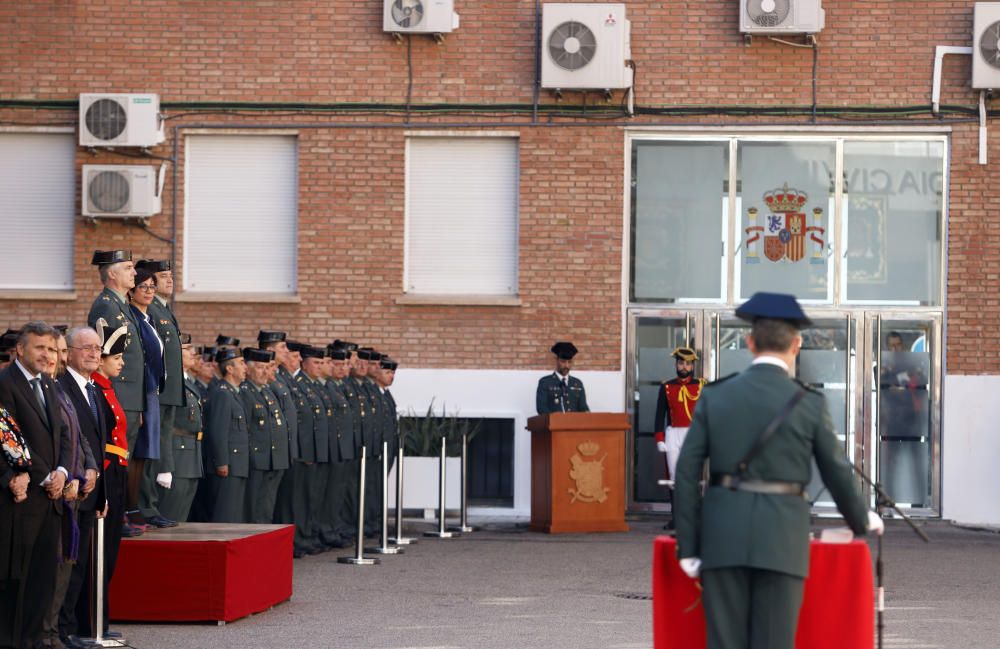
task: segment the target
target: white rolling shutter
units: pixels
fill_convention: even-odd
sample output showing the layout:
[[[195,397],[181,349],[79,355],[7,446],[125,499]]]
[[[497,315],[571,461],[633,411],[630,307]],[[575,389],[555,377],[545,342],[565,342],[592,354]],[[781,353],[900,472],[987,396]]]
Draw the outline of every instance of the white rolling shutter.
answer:
[[[516,295],[518,291],[518,217],[519,189],[518,140],[510,137],[413,137],[408,140],[407,171],[407,208],[406,293],[421,295]]]
[[[193,293],[256,293],[293,294],[296,290],[297,264],[297,137],[280,135],[190,135],[186,142],[186,157],[184,289]]]
[[[76,180],[75,175],[76,142],[74,133],[0,133],[0,224],[3,232],[4,250],[0,257],[0,288],[20,290],[71,290],[73,286],[74,234]]]

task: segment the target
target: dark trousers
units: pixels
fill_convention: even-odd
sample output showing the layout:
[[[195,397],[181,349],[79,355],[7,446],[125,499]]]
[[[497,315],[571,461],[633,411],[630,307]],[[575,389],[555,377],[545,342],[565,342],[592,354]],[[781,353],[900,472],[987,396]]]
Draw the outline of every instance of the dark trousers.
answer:
[[[26,569],[21,579],[0,581],[0,645],[30,648],[40,640],[44,621],[52,602],[57,574],[57,554],[61,529],[61,515],[55,511],[46,496],[39,490],[29,488],[29,499],[35,498],[34,507],[17,510],[15,516],[23,516],[22,520],[14,524],[16,528],[23,524],[26,533],[23,537],[33,541],[25,550],[22,556]],[[24,507],[26,503],[20,503],[16,507]]]
[[[193,501],[199,487],[200,478],[179,478],[174,474],[170,490],[157,486],[159,497],[158,507],[160,514],[169,519],[180,522],[187,521],[191,510]]]
[[[77,636],[78,628],[76,614],[78,602],[80,598],[84,583],[88,581],[87,573],[94,568],[91,561],[92,545],[95,534],[95,525],[97,512],[93,510],[82,510],[77,513],[80,533],[79,551],[77,561],[73,566],[65,596],[59,614],[58,626],[60,635],[65,636],[72,634]],[[120,520],[114,524],[120,527]]]
[[[345,536],[340,528],[340,512],[344,505],[345,501],[348,472],[348,462],[335,461],[328,465],[328,478],[324,500],[322,504],[321,523],[321,529],[325,540],[331,542],[336,541],[341,537]],[[350,534],[347,538],[353,539],[354,535]]]
[[[747,568],[724,568],[703,571],[701,577],[706,624],[708,649],[793,649],[798,617],[804,589],[804,580],[799,577],[772,571]]]
[[[358,485],[360,469],[360,460],[356,459],[345,462],[345,479],[346,485],[344,501],[339,513],[339,521],[337,525],[338,532],[347,538],[352,538],[356,535],[357,527],[358,503]]]
[[[329,475],[330,462],[317,462],[313,465],[314,469],[311,473],[307,489],[309,493],[307,497],[311,534],[309,538],[313,544],[322,544],[326,541],[330,541],[330,530],[325,530],[323,526],[323,509]]]
[[[245,502],[247,478],[230,475],[226,477],[212,476],[211,481],[213,501],[211,522],[222,523],[243,523],[245,514]]]
[[[104,570],[102,633],[108,629],[110,584],[114,574],[121,540],[122,521],[126,508],[127,469],[118,464],[116,457],[104,472],[105,487],[108,500],[108,512],[104,522],[104,550],[103,554]],[[94,637],[96,633],[94,624],[96,617],[96,554],[98,550],[96,546],[96,520],[93,529],[93,541],[87,550],[88,565],[76,604],[75,615],[76,630],[66,631],[84,637]],[[61,632],[63,631],[61,618]]]
[[[246,519],[248,523],[267,524],[272,523],[276,506],[277,493],[285,470],[263,470],[251,469],[247,484],[246,505]]]
[[[295,550],[305,551],[314,546],[314,522],[311,516],[309,504],[309,487],[313,479],[313,475],[318,467],[315,463],[309,464],[299,461],[294,461],[290,470],[291,480],[289,499],[284,501],[285,507],[290,506],[291,521],[295,524],[294,545]],[[289,510],[285,509],[282,514],[283,518],[288,518]]]

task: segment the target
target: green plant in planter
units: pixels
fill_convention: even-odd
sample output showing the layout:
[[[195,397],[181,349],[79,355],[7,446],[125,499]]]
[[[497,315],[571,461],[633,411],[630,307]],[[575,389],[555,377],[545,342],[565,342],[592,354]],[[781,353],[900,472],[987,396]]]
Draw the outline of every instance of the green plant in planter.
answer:
[[[470,442],[480,429],[479,421],[473,424],[466,418],[459,417],[458,410],[449,414],[443,404],[439,415],[434,412],[434,401],[432,400],[424,416],[417,416],[412,410],[405,416],[400,418],[400,433],[403,438],[405,451],[408,456],[429,457],[436,457],[440,455],[441,439],[446,438],[446,456],[457,456],[461,454],[462,438],[467,434]]]

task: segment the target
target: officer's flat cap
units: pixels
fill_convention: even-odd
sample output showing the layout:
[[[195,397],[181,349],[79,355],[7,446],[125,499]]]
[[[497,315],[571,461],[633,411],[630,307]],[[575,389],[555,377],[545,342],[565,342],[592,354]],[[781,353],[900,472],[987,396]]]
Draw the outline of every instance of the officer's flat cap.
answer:
[[[327,353],[326,349],[307,345],[306,345],[299,351],[303,359],[310,358],[316,358],[321,359],[326,357]]]
[[[573,343],[564,341],[557,342],[552,346],[550,351],[558,357],[558,358],[566,360],[572,359],[578,352],[578,350]]]
[[[181,345],[190,345],[192,341],[192,335],[189,333],[179,333],[178,337]]]
[[[260,330],[257,337],[258,344],[261,345],[265,344],[285,341],[287,336],[286,332],[271,330]]]
[[[811,320],[805,315],[795,297],[787,294],[756,292],[748,300],[736,309],[735,314],[741,319],[753,322],[760,318],[782,320],[786,321],[799,328],[811,325]]]
[[[132,260],[132,254],[130,250],[122,249],[121,250],[95,251],[92,258],[91,265],[103,266]]]
[[[215,362],[220,363],[241,357],[241,353],[240,349],[232,347],[218,348],[215,354]]]
[[[238,338],[227,336],[223,334],[219,334],[215,341],[217,346],[226,346],[239,347],[240,341]]]
[[[382,369],[395,371],[398,367],[398,363],[392,359],[387,356],[383,356],[380,363]]]
[[[301,353],[303,349],[309,346],[309,345],[297,341],[287,340],[286,345],[289,351]]]
[[[171,262],[167,260],[141,259],[135,263],[135,268],[138,270],[142,269],[152,273],[162,272],[171,270]]]
[[[328,346],[329,357],[335,360],[347,360],[349,356],[350,352],[344,348],[340,348],[332,346]]]
[[[673,357],[679,360],[690,361],[694,361],[698,360],[697,354],[691,347],[677,347],[670,353]]]
[[[246,347],[242,351],[243,358],[247,361],[262,362],[269,362],[273,360],[275,355],[273,351],[269,350],[264,350],[250,347]]]

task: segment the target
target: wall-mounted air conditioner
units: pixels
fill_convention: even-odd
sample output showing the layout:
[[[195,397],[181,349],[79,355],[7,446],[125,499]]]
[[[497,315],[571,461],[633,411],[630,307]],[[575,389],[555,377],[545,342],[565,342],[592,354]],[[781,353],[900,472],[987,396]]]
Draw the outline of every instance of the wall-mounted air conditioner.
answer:
[[[825,22],[825,14],[822,8],[821,0],[740,0],[740,31],[746,34],[787,34],[792,33],[815,34],[823,29]]]
[[[972,48],[972,87],[976,89],[1000,89],[1000,2],[980,2],[975,4],[974,11],[973,41]]]
[[[634,74],[626,62],[631,58],[630,45],[630,24],[625,15],[625,4],[545,3],[542,10],[541,75],[541,87],[549,89],[582,90],[593,89],[602,90],[631,88]]]
[[[81,94],[79,102],[79,144],[85,146],[150,147],[161,143],[165,140],[163,121],[159,111],[159,96],[155,94],[106,94]]]
[[[166,169],[166,165],[161,165],[158,173],[156,168],[150,165],[84,165],[82,173],[82,213],[84,217],[146,218],[159,213],[162,208],[161,192]]]
[[[459,15],[454,12],[454,0],[384,0],[383,27],[384,32],[438,34],[449,33],[459,27]]]

